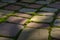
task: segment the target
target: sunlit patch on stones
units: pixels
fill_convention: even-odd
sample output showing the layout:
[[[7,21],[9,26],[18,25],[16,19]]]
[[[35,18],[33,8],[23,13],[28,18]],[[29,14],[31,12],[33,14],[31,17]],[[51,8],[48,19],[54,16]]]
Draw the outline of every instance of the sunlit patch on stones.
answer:
[[[38,22],[51,22],[53,19],[53,17],[49,16],[35,16],[31,18],[31,21]]]

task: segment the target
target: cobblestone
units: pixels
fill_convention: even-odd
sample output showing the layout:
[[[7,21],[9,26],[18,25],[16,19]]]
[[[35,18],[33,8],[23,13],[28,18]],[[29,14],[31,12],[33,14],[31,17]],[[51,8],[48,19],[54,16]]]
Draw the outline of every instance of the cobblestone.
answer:
[[[51,2],[43,1],[38,1],[35,3],[40,4],[49,4]]]
[[[56,2],[54,3],[49,5],[50,7],[54,7],[55,8],[60,9],[60,2]]]
[[[24,23],[28,20],[26,18],[18,17],[10,16],[12,17],[10,17],[6,20],[9,22],[21,24],[26,24]]]
[[[32,11],[32,13],[38,10],[27,8],[22,8],[22,9],[18,11],[26,13],[31,13]]]
[[[38,23],[30,22],[32,23],[28,23],[27,26],[29,28],[49,28],[49,24],[46,24]]]
[[[30,4],[26,3],[18,2],[15,4],[19,5],[28,6]]]
[[[55,12],[59,9],[52,8],[49,8],[45,7],[39,10],[50,12]]]
[[[38,8],[42,7],[42,5],[32,4],[31,4],[26,7],[34,8]]]
[[[51,36],[54,38],[59,39],[60,39],[60,28],[52,28]]]
[[[43,29],[35,29],[27,28],[25,29],[24,29],[18,39],[19,40],[48,40],[48,34],[49,36],[48,31],[49,30]],[[45,33],[44,34],[44,32],[45,32]]]
[[[0,10],[0,18],[2,18],[7,15],[12,14],[14,11],[2,10]]]
[[[47,16],[33,16],[35,17],[31,18],[31,21],[38,22],[51,22],[53,19],[53,17]]]
[[[12,11],[4,10],[0,10],[0,14],[5,15],[12,13],[14,12]]]
[[[60,26],[60,19],[56,19],[54,23],[55,26]]]
[[[16,36],[17,33],[23,28],[24,28],[24,26],[16,24],[6,23],[1,23],[0,26],[0,35],[5,36],[9,36],[13,37],[11,36]],[[13,29],[14,29],[14,30],[13,31]]]
[[[14,40],[9,38],[8,38],[0,37],[0,40]]]
[[[10,5],[6,7],[3,9],[14,10],[18,10],[22,7],[15,5]]]
[[[31,18],[33,16],[28,14],[22,13],[16,13],[15,15],[20,17]]]

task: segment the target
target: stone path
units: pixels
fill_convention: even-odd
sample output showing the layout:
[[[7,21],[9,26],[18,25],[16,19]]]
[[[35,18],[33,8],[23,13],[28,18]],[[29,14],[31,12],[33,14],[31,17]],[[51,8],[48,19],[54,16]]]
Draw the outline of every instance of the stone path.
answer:
[[[0,0],[0,40],[60,40],[60,1],[58,0]]]

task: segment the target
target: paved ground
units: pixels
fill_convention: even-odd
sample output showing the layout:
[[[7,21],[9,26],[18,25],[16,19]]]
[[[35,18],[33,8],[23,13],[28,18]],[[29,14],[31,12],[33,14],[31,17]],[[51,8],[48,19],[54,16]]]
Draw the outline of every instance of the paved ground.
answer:
[[[16,0],[18,1],[14,0],[0,0],[0,40],[60,40],[60,1],[58,0]]]

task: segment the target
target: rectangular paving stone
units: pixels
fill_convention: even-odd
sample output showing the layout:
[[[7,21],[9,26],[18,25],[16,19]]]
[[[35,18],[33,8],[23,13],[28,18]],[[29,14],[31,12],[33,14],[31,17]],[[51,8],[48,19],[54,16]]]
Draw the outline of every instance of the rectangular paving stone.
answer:
[[[19,10],[19,12],[30,13],[32,13],[38,10],[34,9],[26,8],[21,8],[23,9]]]
[[[19,5],[28,6],[29,4],[28,3],[18,2],[15,4]]]
[[[15,13],[15,15],[20,17],[31,18],[33,16],[28,14],[22,13]]]
[[[31,4],[25,7],[34,8],[39,8],[43,6],[41,5],[35,4]]]
[[[3,9],[12,10],[18,10],[22,7],[21,6],[13,5],[9,5],[7,6]]]
[[[36,4],[49,4],[51,2],[46,1],[42,1],[38,0],[40,1],[36,1]]]
[[[14,3],[18,0],[0,0],[3,2]]]
[[[29,28],[25,28],[22,32],[18,39],[19,40],[48,40],[48,36],[49,34],[47,29],[37,29]]]
[[[44,7],[39,10],[49,12],[54,12],[58,11],[58,9],[52,8],[50,8]]]
[[[21,2],[25,2],[32,3],[36,1],[37,0],[21,0]]]
[[[20,24],[25,24],[28,19],[26,18],[19,17],[11,16],[6,20],[9,22]]]
[[[38,4],[48,4],[53,1],[56,1],[54,0],[39,0],[35,2]]]
[[[0,40],[14,40],[9,38],[8,38],[0,37]]]
[[[12,37],[16,36],[16,35],[20,30],[24,28],[24,27],[25,26],[16,24],[8,23],[1,23],[0,26],[0,35],[7,36],[11,36]]]
[[[29,23],[26,25],[28,29],[29,28],[49,28],[50,27],[49,24],[39,23],[29,22],[31,23]]]
[[[59,9],[60,9],[60,2],[59,1],[52,4],[50,4],[47,6],[53,7]]]
[[[54,26],[60,26],[60,19],[56,19],[54,23]]]
[[[54,19],[53,18],[52,16],[33,16],[31,19],[31,21],[38,22],[50,22]]]
[[[2,7],[8,4],[6,3],[4,3],[0,2],[0,7]]]
[[[51,35],[53,38],[60,39],[60,28],[52,28]]]
[[[7,15],[11,13],[13,13],[13,11],[4,10],[0,10],[0,14],[3,15]]]
[[[55,14],[56,13],[46,12],[39,12],[36,14],[44,16],[54,16]]]

